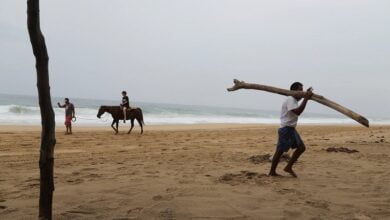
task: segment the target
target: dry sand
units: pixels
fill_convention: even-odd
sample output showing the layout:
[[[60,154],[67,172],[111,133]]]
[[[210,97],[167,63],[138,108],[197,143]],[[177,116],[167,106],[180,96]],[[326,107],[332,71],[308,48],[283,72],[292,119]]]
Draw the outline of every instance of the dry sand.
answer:
[[[164,126],[146,126],[144,135],[139,135],[139,127],[129,136],[122,127],[121,134],[114,135],[111,128],[75,127],[73,135],[65,136],[63,128],[59,126],[57,130],[57,143],[55,151],[55,166],[54,219],[362,219],[390,219],[390,126],[378,126],[368,129],[358,126],[300,126],[298,129],[307,146],[307,150],[295,166],[299,178],[292,178],[281,171],[286,163],[282,162],[278,168],[279,173],[285,176],[278,178],[266,176],[271,165],[267,159],[274,150],[277,136],[277,127],[260,125],[225,125]],[[39,153],[40,127],[30,127],[0,126],[0,219],[37,219],[39,179],[38,161]],[[343,147],[360,151],[356,153],[336,152],[326,152],[329,147]]]

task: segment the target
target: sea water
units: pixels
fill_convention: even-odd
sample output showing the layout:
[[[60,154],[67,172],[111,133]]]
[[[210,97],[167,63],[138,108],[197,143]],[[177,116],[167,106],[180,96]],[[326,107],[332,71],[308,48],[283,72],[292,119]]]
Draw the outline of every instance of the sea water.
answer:
[[[269,124],[279,124],[280,111],[270,111],[251,109],[245,109],[203,106],[150,103],[136,102],[136,103],[131,102],[132,107],[140,107],[143,111],[145,124],[150,125],[173,124],[194,124],[217,123],[235,123],[250,124],[254,123]],[[0,125],[39,125],[41,121],[38,103],[38,98],[34,96],[0,94]],[[82,125],[105,125],[110,123],[113,119],[107,113],[102,116],[101,119],[97,118],[99,106],[104,105],[119,105],[119,101],[105,100],[83,99],[74,98],[70,100],[75,106],[77,119],[75,123]],[[305,113],[299,120],[299,123],[308,124],[356,124],[356,122],[340,114],[333,115]],[[57,123],[64,123],[64,108],[57,108],[57,102],[63,103],[64,98],[58,97],[53,97],[52,102]],[[371,124],[390,124],[390,118],[369,118]]]

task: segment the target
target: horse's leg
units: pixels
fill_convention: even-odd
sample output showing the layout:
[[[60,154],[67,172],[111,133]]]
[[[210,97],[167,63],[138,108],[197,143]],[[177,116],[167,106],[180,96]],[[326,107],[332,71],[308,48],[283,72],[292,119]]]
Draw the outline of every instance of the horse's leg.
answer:
[[[119,125],[119,118],[116,122],[116,133],[120,132],[119,131],[118,127]]]
[[[118,132],[117,130],[114,126],[114,125],[116,122],[116,120],[114,119],[111,125],[111,126],[114,130],[116,135]]]
[[[131,119],[131,127],[129,131],[128,130],[128,134],[130,134],[134,126],[134,119]]]
[[[143,134],[143,125],[141,121],[139,121],[141,120],[137,118],[137,121],[141,128],[141,134]]]

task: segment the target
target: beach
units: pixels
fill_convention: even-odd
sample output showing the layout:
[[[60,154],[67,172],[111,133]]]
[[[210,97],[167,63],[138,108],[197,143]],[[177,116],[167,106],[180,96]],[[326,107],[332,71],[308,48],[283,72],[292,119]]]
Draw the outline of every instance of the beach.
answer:
[[[146,125],[143,136],[137,124],[131,135],[126,135],[129,125],[121,126],[117,136],[109,126],[74,126],[74,135],[65,135],[62,124],[58,124],[56,129],[55,164],[55,186],[53,206],[53,219],[359,219],[390,219],[390,126],[375,125],[369,129],[359,125],[304,125],[297,128],[308,148],[293,168],[299,177],[295,179],[282,171],[287,162],[281,161],[277,170],[282,177],[267,177],[270,166],[269,156],[275,151],[278,125],[244,124],[153,125]],[[40,126],[1,125],[0,130],[0,219],[36,219],[38,215],[39,183],[39,158]]]

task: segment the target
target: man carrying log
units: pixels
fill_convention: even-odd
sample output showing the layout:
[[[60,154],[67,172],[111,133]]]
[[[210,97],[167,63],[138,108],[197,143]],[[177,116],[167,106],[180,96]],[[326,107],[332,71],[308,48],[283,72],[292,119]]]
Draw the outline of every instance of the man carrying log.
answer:
[[[284,169],[284,171],[290,174],[294,177],[298,177],[293,170],[292,167],[297,160],[300,156],[305,150],[305,145],[295,128],[297,124],[298,118],[304,110],[308,101],[311,97],[313,95],[311,86],[307,91],[301,104],[299,106],[298,101],[302,98],[298,96],[288,96],[284,102],[282,106],[281,115],[281,125],[278,131],[278,141],[275,154],[274,154],[270,171],[268,176],[279,176],[276,172],[276,168],[283,153],[288,151],[291,148],[296,149],[293,154],[287,165]],[[291,85],[290,90],[295,91],[303,91],[303,84],[299,82],[295,82]]]

